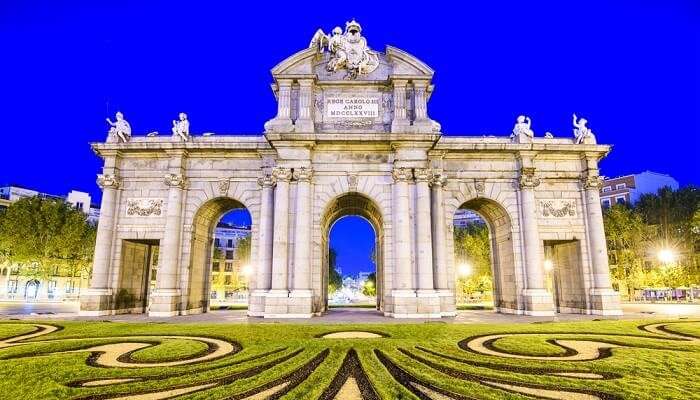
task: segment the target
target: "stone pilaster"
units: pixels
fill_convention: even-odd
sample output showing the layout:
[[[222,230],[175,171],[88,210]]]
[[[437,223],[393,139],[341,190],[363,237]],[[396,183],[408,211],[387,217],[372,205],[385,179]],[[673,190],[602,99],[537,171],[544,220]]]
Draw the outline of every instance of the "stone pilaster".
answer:
[[[430,193],[429,182],[433,177],[433,172],[431,169],[421,168],[414,171],[416,187],[416,261],[418,276],[417,305],[417,313],[423,315],[434,317],[440,317],[440,305],[438,296],[434,286],[433,261],[433,251],[431,215],[431,197]]]
[[[406,98],[406,90],[407,80],[393,79],[393,84],[394,116],[393,118],[391,132],[403,132],[410,126],[410,122],[407,117]]]
[[[185,161],[187,156],[187,152],[173,152],[170,157],[169,172],[164,175],[164,183],[168,188],[168,199],[164,234],[159,253],[159,265],[155,290],[150,294],[149,316],[171,316],[176,315],[181,311],[179,279],[181,246],[182,218],[185,190],[187,182],[184,172]]]
[[[427,96],[429,81],[427,80],[413,80],[414,101],[415,119],[413,123],[414,130],[418,133],[432,133],[434,128],[433,123],[428,117],[427,110]]]
[[[449,278],[448,276],[446,256],[446,232],[443,188],[446,183],[446,176],[436,173],[431,180],[432,198],[432,211],[431,215],[432,219],[433,263],[435,288],[440,298],[440,310],[442,316],[455,316],[456,312],[454,291],[449,289],[448,284]]]
[[[590,170],[581,178],[587,220],[591,270],[593,278],[592,287],[590,291],[590,313],[604,315],[622,315],[619,294],[613,289],[611,284],[606,241],[599,193],[601,182],[597,169]]]
[[[291,119],[291,94],[293,81],[290,79],[279,79],[277,83],[278,109],[276,117],[265,124],[265,130],[269,132],[290,132],[293,130],[294,126]]]
[[[106,315],[112,313],[112,291],[109,285],[109,278],[111,271],[111,267],[114,227],[116,218],[118,193],[121,183],[120,178],[115,174],[100,174],[97,178],[97,184],[102,188],[103,193],[100,211],[100,217],[96,235],[96,242],[93,259],[92,275],[89,289],[80,296],[80,315]]]
[[[299,87],[299,101],[298,108],[299,112],[297,120],[295,122],[295,132],[309,133],[314,131],[314,125],[312,116],[313,102],[313,80],[309,79],[298,79]]]
[[[276,179],[275,195],[274,202],[274,226],[272,260],[272,267],[271,288],[267,295],[265,306],[265,317],[278,317],[288,314],[288,300],[289,296],[288,279],[288,256],[289,204],[289,189],[292,172],[289,168],[275,167],[272,172],[272,176]]]
[[[540,179],[535,176],[535,168],[524,165],[521,169],[519,180],[522,226],[524,259],[526,275],[526,287],[523,293],[525,315],[554,315],[554,309],[552,295],[545,289],[544,280],[544,267],[541,257],[542,244],[539,237],[539,231],[534,190],[540,183]]]
[[[258,183],[261,187],[261,196],[259,224],[258,255],[258,263],[256,273],[256,287],[251,289],[248,311],[248,315],[253,316],[263,316],[265,307],[265,296],[271,286],[272,264],[272,245],[274,225],[273,220],[273,189],[275,184],[275,180],[271,174],[266,174],[258,179]]]
[[[312,168],[294,168],[293,178],[297,181],[295,237],[294,242],[294,265],[293,288],[290,294],[289,313],[298,316],[312,316],[311,264],[310,252],[311,238],[311,181],[313,173]]]

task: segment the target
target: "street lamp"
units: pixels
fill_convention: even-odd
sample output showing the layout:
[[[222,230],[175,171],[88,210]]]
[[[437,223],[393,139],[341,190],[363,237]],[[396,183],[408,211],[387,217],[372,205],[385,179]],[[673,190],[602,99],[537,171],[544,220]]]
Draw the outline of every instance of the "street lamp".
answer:
[[[458,273],[460,277],[465,277],[471,275],[472,271],[472,269],[471,265],[465,262],[465,263],[460,264],[458,267]]]
[[[243,266],[241,270],[241,274],[246,277],[247,277],[251,274],[252,270],[251,266],[247,264]]]
[[[548,272],[552,270],[554,266],[552,261],[548,259],[545,259],[544,262],[544,270]]]
[[[660,262],[666,265],[674,262],[676,258],[676,255],[673,250],[666,248],[667,249],[662,249],[657,253],[657,257]]]

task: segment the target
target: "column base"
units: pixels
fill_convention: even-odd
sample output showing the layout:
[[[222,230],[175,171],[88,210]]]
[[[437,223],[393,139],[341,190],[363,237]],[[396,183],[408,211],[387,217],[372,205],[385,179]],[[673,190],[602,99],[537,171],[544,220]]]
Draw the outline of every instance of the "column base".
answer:
[[[555,312],[552,294],[544,289],[527,289],[522,292],[524,309],[523,314],[531,316],[554,316]]]
[[[252,290],[249,295],[248,308],[247,315],[251,317],[263,317],[265,309],[265,299],[267,291],[265,290]]]
[[[439,318],[442,316],[440,312],[440,300],[438,294],[434,290],[422,291],[417,292],[412,290],[392,290],[389,301],[392,305],[390,311],[385,311],[383,315],[394,318]]]
[[[592,289],[590,292],[590,309],[586,311],[592,315],[615,316],[619,316],[623,315],[621,307],[619,293],[610,287],[605,289]]]
[[[181,311],[180,302],[181,298],[179,289],[157,289],[150,295],[148,313],[149,317],[168,317],[180,315],[180,309]]]
[[[456,302],[455,295],[452,290],[444,289],[438,289],[436,292],[439,298],[440,304],[440,313],[442,317],[453,317],[457,315]]]
[[[112,315],[116,312],[113,308],[113,297],[111,289],[89,289],[80,295],[80,305],[79,316],[99,316]]]

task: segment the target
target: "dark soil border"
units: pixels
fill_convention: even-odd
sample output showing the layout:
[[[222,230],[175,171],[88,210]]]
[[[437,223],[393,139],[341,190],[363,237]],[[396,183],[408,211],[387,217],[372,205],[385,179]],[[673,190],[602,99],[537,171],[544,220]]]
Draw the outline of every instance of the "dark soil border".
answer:
[[[352,376],[356,381],[361,393],[362,400],[380,400],[372,384],[363,369],[357,353],[355,349],[350,349],[347,353],[338,371],[332,381],[319,398],[319,400],[333,400],[347,380]]]

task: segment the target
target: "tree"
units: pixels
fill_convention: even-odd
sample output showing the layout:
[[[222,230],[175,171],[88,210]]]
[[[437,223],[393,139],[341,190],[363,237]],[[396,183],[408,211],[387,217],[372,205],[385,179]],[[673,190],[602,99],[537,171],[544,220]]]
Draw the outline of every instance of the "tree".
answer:
[[[604,225],[608,248],[609,260],[613,282],[622,291],[626,289],[630,299],[634,294],[634,289],[645,286],[644,262],[646,249],[649,241],[649,230],[645,224],[640,213],[624,205],[615,205],[604,212]]]
[[[20,200],[10,205],[4,213],[0,214],[0,251],[9,262],[20,266],[20,274],[41,280],[46,279],[57,274],[74,276],[81,271],[89,271],[95,246],[96,227],[87,221],[85,214],[62,201],[37,197],[33,197]]]
[[[362,293],[366,296],[376,296],[377,292],[376,291],[376,274],[377,273],[373,272],[368,275],[368,276],[362,289]]]
[[[455,264],[456,263],[458,277],[457,282],[457,289],[461,294],[466,295],[477,292],[488,292],[492,290],[491,253],[488,227],[482,223],[473,223],[463,227],[455,227],[454,232]],[[459,270],[462,265],[468,265],[471,271],[461,271]],[[464,277],[459,274],[467,272]]]
[[[328,294],[332,294],[339,289],[342,285],[342,279],[341,275],[337,272],[336,268],[337,256],[337,251],[331,248],[329,252],[328,258],[329,256],[328,264],[329,268],[328,275],[329,273],[328,288]]]

